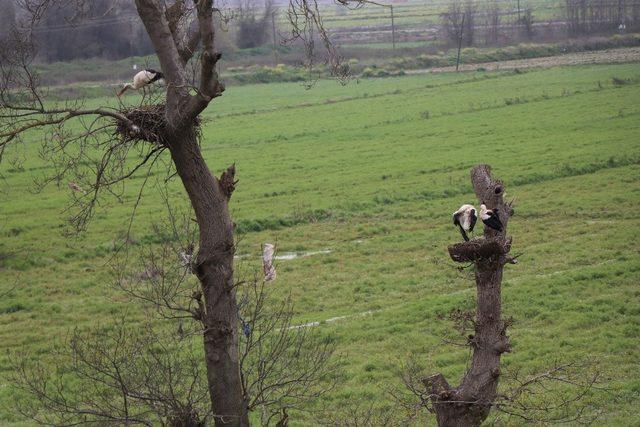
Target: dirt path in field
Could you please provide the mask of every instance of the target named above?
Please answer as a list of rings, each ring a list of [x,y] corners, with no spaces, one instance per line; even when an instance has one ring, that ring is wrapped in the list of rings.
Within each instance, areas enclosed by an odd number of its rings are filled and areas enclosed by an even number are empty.
[[[470,64],[460,64],[460,71],[474,71],[479,68],[483,68],[488,71],[535,68],[548,68],[556,66],[571,65],[600,64],[617,63],[640,62],[640,47],[633,47],[587,52],[577,52],[556,56],[535,58]],[[449,66],[436,68],[413,70],[405,70],[406,74],[421,74],[447,72],[455,71],[455,66]]]

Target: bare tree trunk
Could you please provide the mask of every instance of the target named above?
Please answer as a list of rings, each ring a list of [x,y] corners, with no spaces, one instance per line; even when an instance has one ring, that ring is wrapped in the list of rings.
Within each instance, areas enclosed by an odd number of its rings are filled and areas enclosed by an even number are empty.
[[[498,381],[500,374],[500,357],[502,353],[509,351],[509,342],[506,333],[507,324],[501,320],[501,283],[504,264],[516,262],[508,255],[511,245],[511,238],[506,237],[507,223],[514,210],[503,200],[504,188],[501,182],[492,180],[489,165],[479,165],[472,169],[471,178],[477,198],[489,208],[498,211],[504,229],[499,232],[485,226],[484,236],[470,241],[453,245],[448,248],[451,258],[457,262],[473,262],[475,266],[475,275],[477,291],[477,302],[475,318],[475,335],[469,336],[468,343],[474,350],[470,369],[465,374],[460,385],[453,389],[440,373],[422,380],[429,389],[439,426],[479,426],[487,418],[497,393]]]
[[[195,3],[199,30],[195,34],[194,43],[183,44],[175,31],[180,16],[180,2],[173,5],[170,10],[157,0],[136,0],[137,9],[154,46],[167,82],[166,114],[167,130],[165,137],[178,173],[189,196],[200,230],[200,239],[195,271],[201,284],[203,303],[201,318],[204,328],[204,347],[210,396],[216,426],[248,426],[247,404],[244,394],[240,374],[237,325],[237,306],[233,278],[233,224],[227,205],[234,187],[233,177],[235,170],[232,165],[218,180],[210,172],[200,152],[194,120],[225,88],[218,80],[216,65],[221,56],[215,49],[215,30],[213,20],[213,0],[200,0]],[[203,45],[200,60],[199,88],[193,88],[187,77],[186,64],[192,56],[198,41]],[[189,94],[190,88],[195,89],[196,95]]]
[[[181,309],[202,322],[205,359],[213,419],[218,426],[248,426],[248,391],[244,387],[240,370],[238,322],[238,308],[233,274],[234,226],[229,213],[228,203],[234,188],[234,165],[227,169],[219,179],[211,174],[201,154],[197,132],[200,114],[226,89],[219,78],[217,64],[222,55],[216,48],[216,32],[223,24],[213,16],[220,13],[211,0],[137,0],[133,2],[157,55],[166,89],[166,98],[162,104],[142,104],[135,109],[121,105],[120,112],[109,108],[84,109],[80,103],[50,106],[43,102],[30,67],[36,48],[27,35],[40,22],[45,10],[56,5],[57,0],[27,0],[22,6],[29,17],[20,31],[13,34],[11,49],[2,49],[3,66],[0,72],[0,112],[10,120],[0,120],[0,155],[9,143],[20,142],[22,134],[38,129],[49,129],[56,146],[45,149],[47,154],[59,151],[66,164],[57,179],[71,173],[82,176],[94,166],[77,166],[77,159],[86,157],[84,150],[92,144],[105,153],[96,173],[96,180],[89,183],[92,197],[86,203],[76,198],[82,209],[73,219],[77,228],[84,226],[97,202],[99,191],[120,184],[150,160],[152,165],[160,154],[168,149],[195,212],[200,232],[198,253],[191,265],[202,287],[192,297],[197,300],[197,310],[189,306]],[[316,28],[328,49],[334,71],[338,70],[339,60],[317,15],[318,9],[304,0],[290,11],[289,17],[297,31],[298,15],[304,22],[304,31],[310,33]],[[279,400],[263,396],[253,400],[265,406],[283,402],[292,395],[299,401],[312,393],[298,393],[290,382],[269,384],[268,394],[281,389]],[[142,141],[152,143],[139,165],[129,170],[125,165],[130,146]],[[314,370],[297,369],[305,374],[292,383],[309,385],[319,377],[317,367],[322,365],[331,351],[316,355]],[[60,131],[66,123],[88,116],[97,117],[80,131]],[[78,154],[69,155],[63,147],[81,140]],[[286,336],[280,348],[305,342],[304,336],[297,342]],[[108,129],[103,120],[110,121],[119,137],[106,136]],[[69,182],[77,191],[82,189],[77,183]],[[80,1],[78,6],[88,6],[91,2]],[[263,378],[257,388],[266,386]],[[273,372],[275,368],[269,367],[266,372]],[[105,139],[95,136],[104,133]],[[268,10],[264,19],[271,17]]]
[[[237,322],[237,305],[233,277],[233,258],[234,254],[233,225],[229,212],[228,204],[233,188],[234,167],[232,165],[219,180],[211,174],[201,154],[194,127],[189,127],[170,138],[170,151],[178,173],[189,196],[200,229],[199,248],[196,263],[196,273],[201,284],[204,303],[202,322],[205,328],[203,337],[209,389],[216,426],[248,426],[247,403],[243,395],[240,374]]]

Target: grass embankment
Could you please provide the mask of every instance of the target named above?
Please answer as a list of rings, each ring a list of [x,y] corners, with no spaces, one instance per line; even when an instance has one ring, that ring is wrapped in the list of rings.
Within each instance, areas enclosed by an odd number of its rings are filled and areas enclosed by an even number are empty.
[[[465,368],[468,350],[445,344],[441,338],[452,325],[444,319],[453,307],[471,307],[474,290],[469,271],[459,272],[446,255],[446,246],[460,238],[449,217],[461,203],[474,200],[469,181],[469,167],[487,161],[507,186],[508,197],[517,197],[516,214],[509,227],[514,239],[514,253],[523,252],[520,265],[507,267],[504,283],[504,313],[516,319],[511,331],[513,352],[504,356],[505,368],[539,369],[557,360],[594,359],[617,399],[595,397],[602,410],[603,425],[633,425],[640,422],[637,412],[640,323],[638,242],[640,187],[640,90],[638,64],[563,68],[516,73],[508,72],[428,75],[362,80],[345,87],[323,80],[310,92],[295,84],[249,85],[230,89],[206,112],[202,149],[216,173],[235,161],[240,179],[231,207],[242,234],[238,252],[250,255],[238,269],[245,272],[258,267],[260,243],[277,240],[280,251],[332,251],[280,263],[275,292],[281,296],[291,293],[296,305],[296,324],[371,311],[375,312],[317,326],[317,334],[333,334],[344,361],[338,387],[322,402],[338,409],[354,402],[384,406],[389,404],[385,387],[400,384],[392,371],[413,352],[418,353],[426,374],[440,370],[454,383]],[[32,179],[51,169],[37,158],[36,139],[19,154],[26,158],[23,169],[4,164],[5,188],[0,209],[0,293],[19,284],[0,304],[0,350],[28,349],[36,357],[46,357],[53,342],[64,337],[70,328],[107,321],[124,306],[135,312],[135,305],[109,288],[109,271],[105,264],[116,236],[124,232],[142,177],[131,179],[122,202],[106,201],[86,233],[76,239],[65,239],[59,232],[65,227],[61,212],[70,198],[65,184],[36,195],[29,192]],[[140,244],[154,239],[148,224],[161,216],[161,199],[151,190],[143,197],[133,229],[134,240]],[[11,401],[11,391],[4,383],[8,369],[3,361],[0,376],[0,424],[16,421],[6,408]],[[185,199],[178,181],[168,184],[172,200]],[[90,101],[109,103],[111,98]]]

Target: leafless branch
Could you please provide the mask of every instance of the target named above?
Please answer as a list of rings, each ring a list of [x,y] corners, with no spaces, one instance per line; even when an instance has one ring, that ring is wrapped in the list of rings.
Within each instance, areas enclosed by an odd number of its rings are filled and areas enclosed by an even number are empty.
[[[268,283],[256,277],[240,287],[241,297],[239,318],[243,335],[240,339],[243,388],[248,398],[250,410],[259,410],[264,424],[287,408],[301,409],[305,403],[318,398],[333,387],[331,374],[336,368],[337,361],[332,358],[336,345],[329,339],[317,337],[307,328],[292,328],[291,322],[293,314],[292,303],[290,299],[279,302],[272,302],[267,289]]]
[[[197,341],[176,339],[174,333],[160,332],[149,323],[141,325],[128,323],[125,315],[108,328],[97,328],[86,331],[75,330],[62,348],[57,349],[52,360],[33,362],[29,354],[16,354],[12,356],[13,372],[12,383],[23,392],[15,402],[16,410],[25,417],[44,425],[66,426],[111,423],[130,425],[202,425],[208,414],[208,393],[202,378],[204,374],[200,357],[196,351]],[[180,421],[186,424],[171,424]]]

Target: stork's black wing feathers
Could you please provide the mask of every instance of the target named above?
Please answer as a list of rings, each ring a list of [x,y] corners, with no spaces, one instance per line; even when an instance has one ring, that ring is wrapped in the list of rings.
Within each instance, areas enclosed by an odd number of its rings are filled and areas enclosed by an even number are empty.
[[[459,224],[458,223],[460,231],[462,236],[465,241],[469,241],[469,239],[465,231],[461,225]]]
[[[490,215],[489,219],[483,220],[483,223],[493,229],[498,231],[502,231],[503,227],[502,223],[501,223],[497,209],[494,209]]]
[[[475,209],[471,209],[470,216],[470,224],[469,231],[473,231],[477,220],[476,210]]]
[[[460,225],[459,218],[459,213],[457,213],[453,215],[453,224],[456,225]]]
[[[145,69],[145,71],[146,71],[153,74],[154,75],[152,79],[148,82],[151,83],[152,83],[164,78],[164,75],[160,72],[157,71],[153,69]]]

